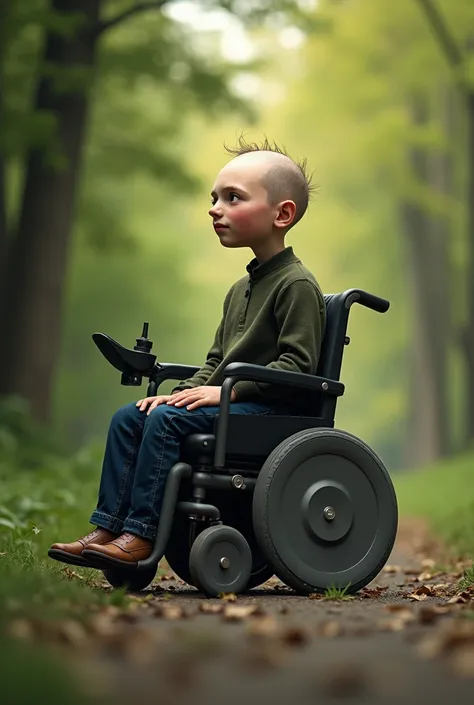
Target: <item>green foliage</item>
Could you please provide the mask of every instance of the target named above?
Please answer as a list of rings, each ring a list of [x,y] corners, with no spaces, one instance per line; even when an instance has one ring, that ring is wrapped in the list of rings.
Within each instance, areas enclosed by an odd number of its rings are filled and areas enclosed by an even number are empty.
[[[124,591],[104,592],[93,587],[98,572],[77,567],[74,572],[80,577],[72,580],[65,566],[48,558],[47,551],[51,544],[59,540],[71,541],[92,529],[87,520],[96,504],[102,449],[92,445],[82,448],[74,454],[66,456],[59,451],[54,440],[44,429],[42,438],[33,431],[34,423],[25,409],[10,404],[1,406],[0,431],[0,484],[2,491],[0,510],[0,631],[3,620],[17,616],[34,618],[39,610],[44,618],[59,619],[73,614],[80,619],[86,619],[94,607],[106,604],[121,604],[127,601]]]
[[[63,662],[58,662],[57,654],[43,647],[39,649],[37,645],[23,643],[5,636],[0,631],[0,659],[2,666],[2,699],[9,705],[30,705],[34,702],[52,705],[62,705],[66,702],[70,705],[90,705],[98,703],[99,699],[85,693]],[[26,671],[29,677],[24,677]],[[104,697],[99,700],[104,702]]]
[[[448,548],[452,548],[454,556],[474,556],[474,484],[472,480],[472,471],[474,459],[474,451],[442,461],[432,467],[428,467],[422,471],[414,471],[395,474],[393,478],[401,515],[423,517],[427,519],[434,533],[444,539]]]
[[[460,590],[464,590],[474,586],[474,565],[464,571],[463,577],[460,580],[458,585]]]
[[[355,599],[350,595],[346,595],[347,591],[350,587],[350,582],[346,586],[342,587],[335,586],[334,584],[330,585],[325,591],[324,596],[326,600],[332,600],[336,601],[341,600],[348,600]]]

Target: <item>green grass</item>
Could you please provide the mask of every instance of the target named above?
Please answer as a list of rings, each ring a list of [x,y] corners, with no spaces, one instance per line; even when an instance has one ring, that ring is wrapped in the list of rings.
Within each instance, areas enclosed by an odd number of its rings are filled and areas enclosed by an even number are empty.
[[[420,516],[426,518],[433,532],[443,540],[456,556],[474,557],[474,451],[441,461],[434,466],[422,470],[392,475],[399,504],[400,516]]]
[[[355,599],[350,595],[345,595],[350,586],[350,583],[343,587],[338,587],[334,585],[327,587],[325,591],[324,596],[326,600],[348,600]]]

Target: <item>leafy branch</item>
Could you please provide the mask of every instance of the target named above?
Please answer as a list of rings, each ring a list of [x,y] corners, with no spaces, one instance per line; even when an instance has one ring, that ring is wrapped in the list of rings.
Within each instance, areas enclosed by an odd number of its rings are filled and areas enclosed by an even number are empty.
[[[148,0],[150,1],[136,3],[135,5],[107,21],[101,21],[98,25],[96,32],[96,37],[102,34],[106,31],[120,24],[135,15],[152,10],[161,10],[170,0]]]

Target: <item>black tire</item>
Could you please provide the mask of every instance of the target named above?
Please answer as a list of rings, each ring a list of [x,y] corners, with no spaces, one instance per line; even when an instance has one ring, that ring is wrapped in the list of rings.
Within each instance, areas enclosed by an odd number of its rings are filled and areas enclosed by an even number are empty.
[[[110,567],[102,571],[106,579],[113,588],[121,588],[125,587],[129,592],[138,592],[143,590],[151,584],[156,575],[157,568],[149,569],[145,571],[141,571],[134,569],[130,570],[125,568],[115,567]]]
[[[250,590],[264,583],[272,577],[274,573],[273,567],[269,566],[258,545],[254,533],[252,519],[252,494],[248,492],[226,491],[208,491],[205,500],[219,508],[223,524],[237,529],[246,539],[252,554],[252,569],[246,590]],[[184,582],[195,587],[189,567],[190,548],[189,539],[189,521],[183,513],[176,511],[172,529],[165,554],[165,558],[173,572]],[[198,524],[198,532],[208,527]]]
[[[246,591],[253,589],[269,580],[274,574],[273,568],[267,561],[259,546],[255,536],[252,513],[253,501],[253,493],[246,491],[222,491],[212,499],[220,511],[223,524],[237,529],[245,538],[250,548],[252,555],[252,568]]]
[[[278,445],[265,461],[258,478],[253,497],[253,521],[256,538],[262,552],[278,577],[289,587],[302,594],[321,592],[332,585],[346,588],[348,593],[355,593],[374,579],[385,564],[391,552],[396,536],[398,521],[397,500],[391,479],[382,461],[370,447],[352,434],[332,428],[308,429],[295,434]],[[336,522],[321,507],[334,501]]]
[[[251,572],[252,564],[252,554],[249,546],[242,534],[232,527],[221,525],[217,525],[209,527],[197,536],[191,548],[189,565],[194,584],[201,592],[210,597],[214,597],[224,593],[240,593],[247,587]],[[221,562],[224,557],[230,561],[228,566],[222,567]]]

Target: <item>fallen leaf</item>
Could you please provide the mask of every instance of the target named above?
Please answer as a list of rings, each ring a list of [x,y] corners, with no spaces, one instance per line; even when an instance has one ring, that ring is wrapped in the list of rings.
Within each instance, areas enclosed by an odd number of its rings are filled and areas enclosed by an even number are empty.
[[[433,596],[434,592],[432,586],[423,585],[417,588],[416,588],[413,594],[416,595],[420,595]]]
[[[413,594],[409,595],[410,599],[418,601],[422,601],[427,599],[428,595],[426,594],[421,594],[411,593]]]
[[[474,678],[474,643],[464,648],[458,649],[451,658],[451,665],[456,674],[463,677]]]
[[[400,604],[389,604],[384,607],[385,610],[391,612],[395,613],[399,613],[402,615],[413,615],[413,614],[412,610],[407,607],[406,605]]]
[[[332,638],[337,637],[343,634],[343,628],[340,622],[333,620],[324,620],[317,625],[316,630],[317,634],[325,637]]]
[[[390,619],[382,619],[377,622],[377,626],[383,631],[399,631],[404,630],[407,624],[407,620],[399,618],[394,618]]]
[[[76,647],[82,645],[89,639],[85,628],[82,624],[75,620],[69,619],[61,622],[58,626],[58,636],[60,640],[68,644]]]
[[[15,619],[10,622],[7,627],[7,632],[16,639],[29,640],[33,639],[34,635],[34,628],[32,622],[28,620],[24,619]]]
[[[418,581],[422,582],[433,579],[437,574],[435,574],[428,572],[421,572],[417,577]]]
[[[226,621],[240,621],[252,615],[256,611],[257,607],[254,605],[237,605],[229,604],[225,606],[222,614],[222,618]]]
[[[388,589],[388,585],[384,586],[376,586],[372,588],[367,587],[362,589],[359,593],[359,597],[363,599],[379,597],[382,593]]]
[[[471,598],[470,599],[470,594],[462,592],[455,595],[447,601],[447,604],[465,604],[469,602]]]
[[[278,624],[275,618],[269,615],[265,615],[265,616],[249,620],[246,625],[247,633],[252,636],[259,637],[266,637],[275,635],[278,631]]]
[[[437,620],[441,616],[449,612],[449,608],[444,606],[436,605],[428,606],[423,606],[419,609],[418,614],[418,621],[422,624],[430,624]]]
[[[394,573],[399,572],[402,570],[401,566],[395,565],[385,565],[382,571],[388,573]]]
[[[435,566],[435,560],[430,558],[426,558],[421,561],[421,566],[424,568],[428,569],[432,568],[431,569]]]
[[[182,606],[176,604],[172,605],[165,604],[161,605],[157,605],[153,610],[153,614],[157,617],[161,617],[168,620],[177,620],[182,619],[188,617],[187,613]]]
[[[83,581],[85,580],[84,576],[83,576],[72,570],[66,567],[65,567],[60,571],[64,574],[69,578],[72,579],[77,579]]]
[[[282,633],[281,638],[284,643],[291,645],[303,645],[309,641],[309,635],[304,629],[295,626],[286,628]]]
[[[225,602],[234,602],[237,600],[237,596],[233,593],[219,593],[218,598]]]
[[[214,614],[221,613],[225,606],[221,603],[201,602],[199,606],[199,611],[208,614]]]

